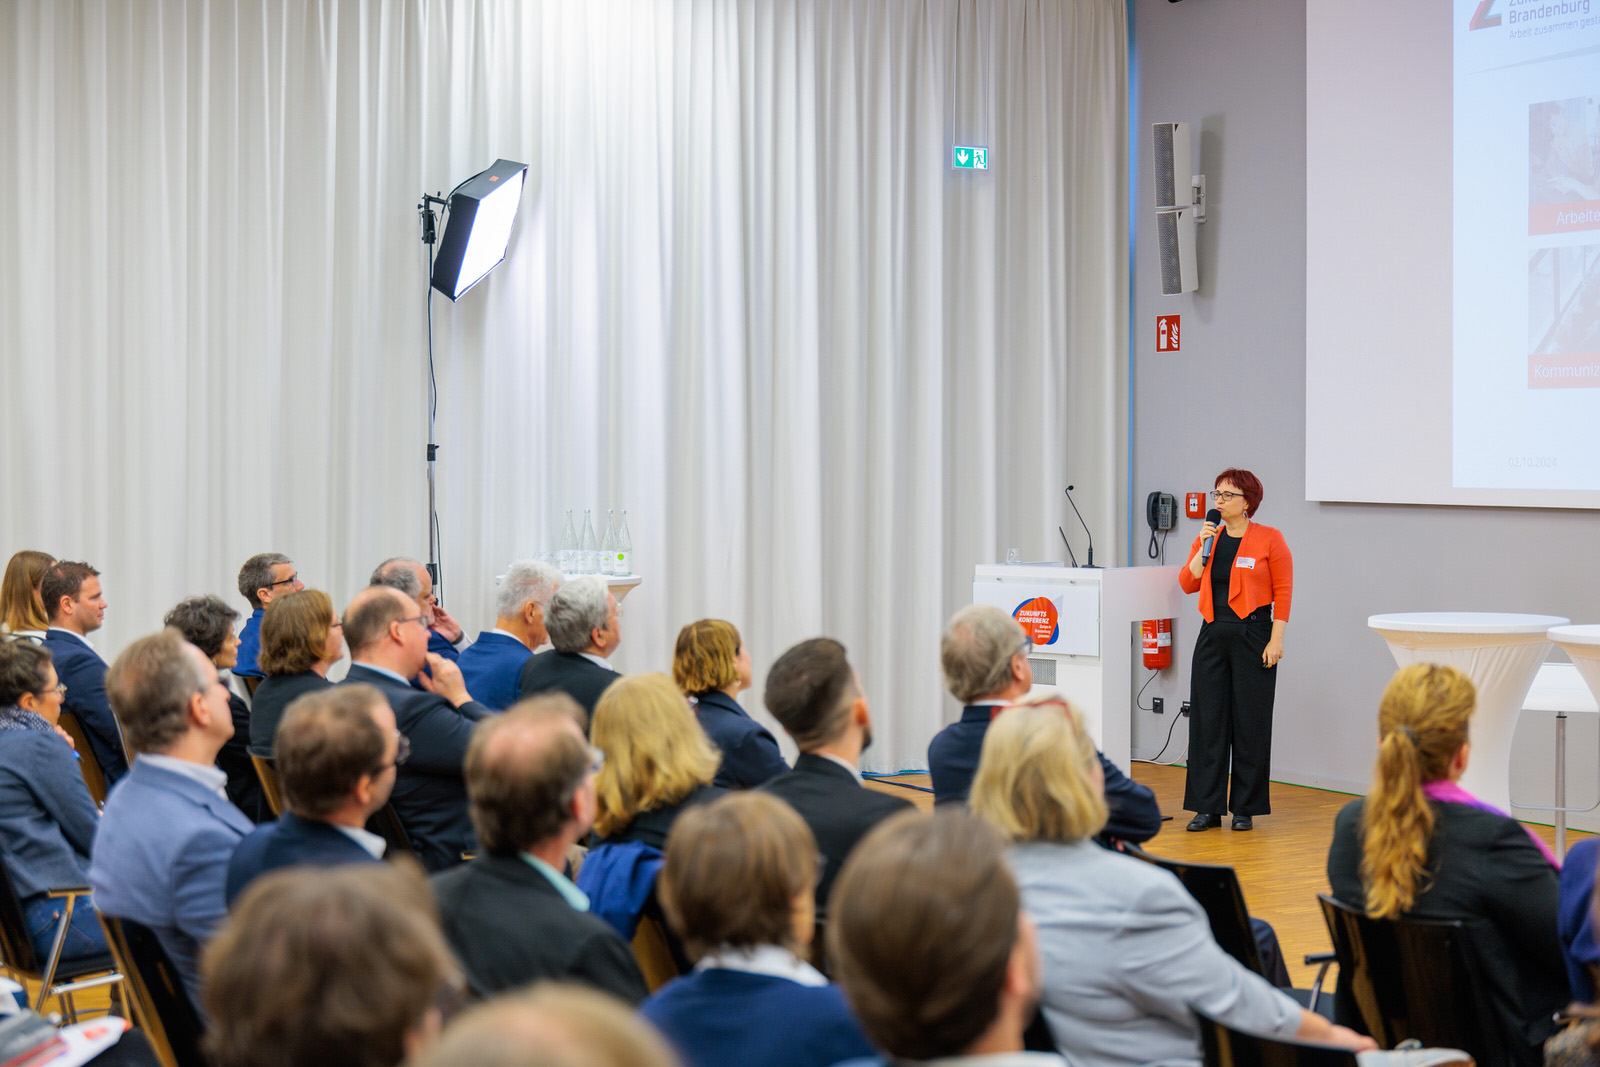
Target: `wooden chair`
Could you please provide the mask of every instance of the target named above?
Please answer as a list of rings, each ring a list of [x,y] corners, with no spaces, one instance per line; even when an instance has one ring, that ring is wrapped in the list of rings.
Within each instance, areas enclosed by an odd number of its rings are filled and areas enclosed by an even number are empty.
[[[251,760],[261,784],[264,796],[275,817],[281,818],[284,810],[280,783],[273,760],[251,753]]]
[[[1206,914],[1214,938],[1225,951],[1252,972],[1272,980],[1263,963],[1250,916],[1236,872],[1232,866],[1184,862],[1156,856],[1131,845],[1124,848],[1124,852],[1173,873],[1201,906]],[[1326,974],[1334,958],[1331,952],[1306,956],[1306,964],[1320,964],[1311,990],[1287,990],[1305,1005],[1316,1011]]]
[[[35,1010],[42,1014],[45,1004],[53,997],[61,997],[64,1015],[69,1022],[78,1020],[73,994],[87,989],[116,984],[124,979],[110,953],[102,954],[63,965],[60,960],[75,907],[89,908],[89,886],[52,890],[50,896],[62,900],[62,917],[48,958],[40,960],[34,950],[21,903],[4,863],[0,861],[0,964],[19,981],[31,981],[40,984]]]
[[[79,768],[89,792],[97,807],[103,806],[108,786],[104,772],[91,746],[81,723],[73,713],[62,711],[59,717],[59,726],[72,738],[79,761]]]
[[[1197,1010],[1195,1015],[1200,1023],[1203,1063],[1208,1067],[1356,1067],[1358,1061],[1355,1053],[1348,1050],[1263,1037],[1236,1030]]]
[[[665,929],[659,920],[649,915],[641,915],[631,947],[648,989],[653,993],[682,973],[673,952]]]
[[[1378,920],[1323,893],[1318,896],[1340,966],[1339,1003],[1344,1015],[1361,1026],[1384,1048],[1414,1037],[1426,1046],[1454,1048],[1469,1052],[1479,1064],[1513,1064],[1527,1059],[1527,1049],[1518,1050],[1495,1023],[1496,1016],[1488,998],[1488,981],[1470,944],[1471,928],[1460,921]]]
[[[136,1021],[164,1067],[207,1067],[207,1062],[201,1052],[202,1025],[177,972],[153,931],[139,923],[102,914],[100,919],[113,953],[126,975],[125,988]]]

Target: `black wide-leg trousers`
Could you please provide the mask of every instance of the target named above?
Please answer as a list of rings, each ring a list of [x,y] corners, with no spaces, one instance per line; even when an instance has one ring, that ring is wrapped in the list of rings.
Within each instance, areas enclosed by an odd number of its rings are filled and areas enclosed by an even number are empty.
[[[1270,608],[1261,608],[1244,620],[1203,623],[1195,644],[1191,672],[1190,736],[1184,808],[1200,813],[1262,815],[1270,813],[1269,787],[1272,721],[1277,666],[1265,668],[1260,659],[1273,631]],[[1229,792],[1230,756],[1232,774],[1230,799]]]

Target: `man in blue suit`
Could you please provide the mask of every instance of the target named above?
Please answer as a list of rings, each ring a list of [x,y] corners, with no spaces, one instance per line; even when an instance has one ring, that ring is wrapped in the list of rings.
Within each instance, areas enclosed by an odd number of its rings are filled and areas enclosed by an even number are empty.
[[[417,559],[406,557],[392,557],[379,564],[370,577],[369,584],[397,589],[414,600],[424,613],[429,637],[427,651],[454,662],[458,660],[460,653],[457,647],[463,636],[462,627],[440,606],[434,593],[432,577],[425,566]]]
[[[111,791],[92,847],[89,878],[99,913],[140,923],[153,930],[179,974],[193,1004],[200,1010],[198,959],[203,946],[225,914],[224,882],[230,854],[255,824],[226,798],[226,775],[214,765],[215,756],[234,731],[228,693],[210,660],[171,629],[132,642],[111,667],[105,682],[137,762]]]
[[[936,804],[965,803],[976,770],[984,736],[994,714],[1029,693],[1034,681],[1028,655],[1031,644],[1021,625],[1005,611],[991,605],[969,605],[952,616],[941,638],[941,665],[948,690],[965,705],[960,720],[939,732],[929,745],[928,760]],[[1110,817],[1101,839],[1105,841],[1143,842],[1156,835],[1161,825],[1161,813],[1152,791],[1130,778],[1099,753]]]
[[[380,585],[360,591],[346,610],[343,631],[353,662],[342,685],[366,683],[381,691],[392,708],[400,731],[410,742],[410,758],[398,771],[390,800],[421,862],[430,870],[442,870],[461,862],[462,853],[477,850],[463,778],[463,763],[474,724],[494,712],[472,700],[456,664],[428,651],[426,617],[418,603],[394,588]],[[413,688],[409,680],[417,677],[425,689]],[[431,673],[421,675],[424,664]]]
[[[260,627],[266,608],[276,596],[305,589],[305,585],[299,578],[293,561],[282,553],[258,553],[247,559],[238,573],[237,587],[252,607],[252,613],[238,635],[237,662],[230,672],[234,677],[244,679],[252,695],[264,676],[258,665],[261,638]]]
[[[300,865],[330,866],[381,861],[386,845],[384,838],[365,829],[366,821],[388,802],[398,768],[410,753],[387,701],[376,688],[362,683],[316,690],[291,703],[276,734],[275,762],[287,810],[279,821],[259,827],[240,843],[229,864],[225,891],[228,905],[259,875],[284,867]]]
[[[41,595],[49,622],[44,644],[51,653],[61,683],[66,686],[63,710],[72,713],[84,728],[94,758],[99,764],[109,786],[129,771],[119,728],[106,694],[105,681],[107,666],[86,637],[102,626],[107,605],[97,571],[87,563],[63,561],[52,566],[41,580]]]
[[[557,568],[538,561],[524,560],[512,563],[496,589],[497,618],[495,628],[480,633],[475,641],[462,652],[458,662],[468,689],[479,701],[496,710],[504,710],[517,700],[522,668],[535,650],[549,639],[544,620],[545,609],[564,579]]]

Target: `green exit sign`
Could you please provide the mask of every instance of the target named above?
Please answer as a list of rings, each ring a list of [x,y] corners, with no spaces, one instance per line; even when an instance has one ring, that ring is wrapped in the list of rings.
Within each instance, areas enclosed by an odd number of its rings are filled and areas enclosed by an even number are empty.
[[[987,148],[978,146],[966,146],[956,145],[953,150],[953,168],[958,169],[988,170]]]

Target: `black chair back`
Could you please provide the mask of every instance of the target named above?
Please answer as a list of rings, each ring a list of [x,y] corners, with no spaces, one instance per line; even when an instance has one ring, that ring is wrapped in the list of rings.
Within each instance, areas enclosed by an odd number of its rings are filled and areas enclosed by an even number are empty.
[[[1199,1011],[1194,1011],[1200,1025],[1203,1062],[1207,1067],[1356,1067],[1357,1059],[1352,1051],[1324,1046],[1281,1041],[1235,1030]]]
[[[1125,852],[1173,873],[1205,911],[1214,938],[1225,951],[1254,973],[1272,979],[1265,971],[1237,874],[1231,866],[1183,862],[1154,855],[1132,846],[1126,846]]]
[[[37,980],[43,967],[33,948],[21,902],[16,893],[8,871],[0,860],[0,962],[8,969],[31,980]]]
[[[208,1067],[201,1050],[203,1027],[178,973],[152,930],[139,923],[102,914],[100,918],[108,940],[125,976],[125,985],[138,1023],[164,1067]]]
[[[1454,1048],[1469,1052],[1479,1064],[1512,1064],[1526,1061],[1528,1049],[1517,1050],[1495,1023],[1496,1014],[1488,999],[1488,980],[1470,945],[1471,928],[1460,921],[1380,920],[1322,893],[1318,896],[1340,966],[1338,1017],[1365,1029],[1384,1048],[1413,1037],[1426,1046]]]

